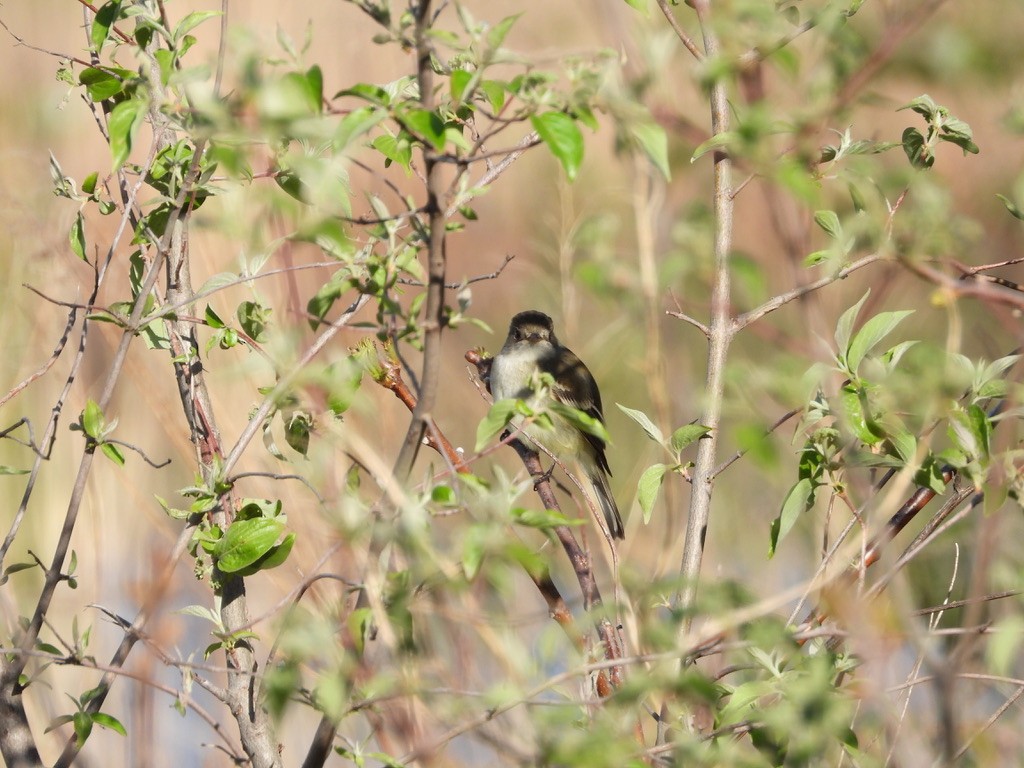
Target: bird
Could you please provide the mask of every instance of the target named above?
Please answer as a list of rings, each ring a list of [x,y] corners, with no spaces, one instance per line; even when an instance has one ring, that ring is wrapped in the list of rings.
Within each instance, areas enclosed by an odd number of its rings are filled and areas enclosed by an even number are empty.
[[[511,320],[508,335],[503,347],[493,359],[490,374],[490,390],[495,400],[521,399],[542,410],[545,398],[580,411],[603,423],[601,395],[594,377],[579,357],[557,340],[551,317],[536,309],[517,313]],[[564,462],[574,462],[580,472],[577,479],[601,510],[611,535],[617,539],[625,538],[622,520],[609,484],[611,472],[605,453],[605,441],[599,437],[583,430],[564,415],[548,411],[549,422],[545,420],[524,421],[523,417],[514,418],[513,424],[521,426],[527,438],[541,446]],[[540,385],[540,374],[549,374],[554,382],[548,389]]]

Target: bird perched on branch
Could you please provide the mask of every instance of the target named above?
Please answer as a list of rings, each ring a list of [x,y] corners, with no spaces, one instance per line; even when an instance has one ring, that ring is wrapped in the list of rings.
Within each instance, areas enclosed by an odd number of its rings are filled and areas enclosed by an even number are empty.
[[[512,423],[522,427],[526,436],[563,461],[576,463],[580,473],[577,478],[602,514],[613,537],[624,539],[623,524],[609,484],[610,470],[606,457],[601,396],[594,378],[582,361],[556,338],[551,317],[532,309],[513,316],[505,344],[493,360],[490,373],[490,389],[495,400],[520,399],[547,416],[528,420],[519,415]]]

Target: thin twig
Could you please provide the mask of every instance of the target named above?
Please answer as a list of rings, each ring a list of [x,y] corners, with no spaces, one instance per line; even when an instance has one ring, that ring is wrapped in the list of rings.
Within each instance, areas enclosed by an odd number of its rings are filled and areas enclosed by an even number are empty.
[[[679,24],[675,17],[671,4],[666,0],[657,0],[659,7],[664,15],[669,25],[686,48],[698,61],[702,61],[705,57],[703,52],[699,48],[693,40]],[[714,55],[709,50],[708,55]]]
[[[779,417],[763,434],[763,438],[767,438],[777,429],[790,419],[803,411],[803,407],[798,407],[791,410]],[[709,478],[713,480],[738,460],[744,456],[752,448],[747,448],[737,451],[734,455],[714,469]]]
[[[709,327],[700,321],[680,311],[666,310],[666,314],[686,322],[699,330],[705,337],[710,339],[711,331]]]
[[[38,369],[16,385],[5,395],[0,400],[0,408],[35,381],[43,376],[54,364],[60,356],[68,341],[77,318],[77,308],[71,308],[65,328],[59,340],[50,356]]]
[[[171,462],[171,457],[159,463],[153,460],[139,447],[129,442],[111,438],[104,438],[103,442],[118,445],[126,448],[136,453],[148,464],[152,467],[158,469],[168,466]]]
[[[974,734],[970,736],[956,752],[951,756],[950,763],[954,763],[964,756],[972,744],[1001,718],[1003,714],[1013,706],[1024,694],[1024,685],[1020,685],[1017,689],[992,715]]]
[[[732,332],[736,333],[759,319],[791,302],[840,280],[844,279],[854,272],[878,261],[884,257],[876,253],[861,258],[845,267],[838,272],[774,297],[760,306],[738,316],[732,322]]]
[[[460,289],[468,285],[483,281],[492,280],[500,276],[509,263],[516,257],[512,254],[506,254],[503,263],[495,270],[489,273],[478,275],[466,279],[461,282],[449,282],[445,284],[446,289],[456,290]],[[398,278],[397,283],[418,287],[423,287],[426,285],[420,281],[406,278]]]

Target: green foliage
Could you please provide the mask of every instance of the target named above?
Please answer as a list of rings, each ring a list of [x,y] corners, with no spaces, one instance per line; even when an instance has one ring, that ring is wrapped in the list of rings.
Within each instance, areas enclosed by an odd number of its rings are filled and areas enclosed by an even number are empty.
[[[951,143],[961,148],[964,153],[978,154],[979,149],[973,140],[973,132],[968,124],[952,115],[947,108],[936,104],[929,95],[923,94],[899,109],[909,109],[923,117],[927,124],[926,134],[922,134],[917,128],[909,127],[904,131],[902,138],[903,149],[912,165],[917,168],[931,168],[935,161],[937,143],[942,142]]]
[[[295,755],[291,724],[332,724],[334,751],[357,765],[456,760],[477,734],[507,763],[572,766],[885,764],[903,743],[886,718],[901,711],[908,731],[930,734],[927,711],[880,686],[871,651],[882,646],[899,673],[923,647],[928,666],[949,657],[1012,678],[1022,628],[1013,614],[984,616],[983,651],[965,654],[906,609],[947,586],[944,529],[919,562],[812,586],[792,616],[830,614],[824,627],[788,626],[778,583],[846,573],[858,554],[815,562],[847,522],[864,543],[881,541],[892,489],[984,493],[988,513],[1023,499],[1017,376],[1014,334],[991,320],[990,287],[963,268],[976,253],[1014,253],[1014,238],[981,218],[988,182],[950,180],[937,159],[943,142],[977,155],[971,126],[927,95],[895,110],[932,56],[949,68],[961,53],[924,31],[900,52],[911,29],[870,4],[738,1],[701,10],[681,2],[667,7],[686,35],[719,37],[717,51],[695,58],[645,0],[633,0],[605,50],[580,50],[570,28],[538,49],[526,19],[475,2],[410,6],[386,0],[352,1],[373,26],[372,41],[345,26],[330,44],[378,59],[381,82],[313,56],[326,34],[314,25],[298,44],[280,27],[275,43],[237,29],[214,62],[219,11],[111,1],[88,13],[87,54],[62,60],[57,77],[103,124],[110,158],[75,157],[88,174],[76,182],[51,155],[49,181],[63,205],[70,273],[97,281],[96,297],[73,300],[90,361],[69,392],[111,391],[90,378],[110,364],[90,350],[129,348],[126,369],[144,402],[118,389],[112,407],[143,442],[169,439],[195,478],[171,500],[156,497],[207,595],[177,613],[209,622],[210,637],[180,652],[101,608],[116,626],[183,673],[173,706],[188,717],[196,656],[238,683],[224,712],[261,721],[272,755]],[[542,303],[563,297],[569,336],[611,393],[636,405],[611,411],[612,427],[543,397],[552,382],[538,376],[534,397],[482,406],[447,355],[518,302]],[[606,561],[588,515],[536,504],[530,477],[509,474],[496,440],[504,431],[559,420],[607,442],[622,513],[633,490],[646,525]],[[10,621],[7,665],[25,648],[35,653],[18,682],[57,681],[70,666],[94,667],[89,633],[50,614]],[[521,192],[499,197],[523,250],[530,281],[518,292],[512,271],[479,288],[504,235],[488,198],[520,153],[550,154]],[[6,549],[0,586],[81,589],[92,569]],[[689,497],[714,492],[708,554],[718,559],[690,582],[674,566]],[[660,317],[667,306],[699,317],[710,308],[734,315],[718,327],[696,323],[730,352],[725,383],[695,380],[707,350]],[[119,425],[89,398],[73,428],[118,466],[126,463]],[[0,466],[0,475],[30,474],[21,519],[38,476],[44,488],[51,447],[14,426],[0,434],[34,451]],[[1014,589],[1020,559],[961,537],[975,588],[998,575]],[[96,725],[125,734],[118,719],[97,710],[98,687],[50,726],[72,725],[80,748]],[[394,473],[411,407],[428,443],[407,477]],[[997,197],[1010,216],[1021,220],[1022,181],[1000,178]],[[707,97],[720,86],[728,129],[708,134]],[[1010,53],[998,50],[976,93],[992,93],[996,69],[1012,73]],[[899,577],[901,603],[883,606],[871,593]],[[143,499],[150,470],[117,479]],[[623,643],[621,670],[605,661],[611,636]],[[425,387],[426,350],[447,349]],[[537,12],[559,25],[577,9],[555,6]],[[752,329],[737,321],[739,308],[764,311]],[[974,106],[940,80],[942,102]],[[1008,130],[1020,130],[1020,105],[1006,104]],[[105,563],[118,528],[103,522]],[[721,300],[722,264],[731,271],[732,293]],[[712,460],[696,478],[690,452]],[[800,423],[767,425],[794,408]],[[461,454],[475,423],[475,457]],[[244,620],[232,610],[256,594]],[[562,551],[569,528],[581,549]],[[153,402],[172,391],[182,403]],[[446,283],[440,307],[429,295]]]
[[[91,735],[93,727],[97,725],[123,736],[127,736],[127,731],[118,719],[108,714],[100,712],[92,712],[87,709],[90,702],[105,692],[105,686],[99,686],[85,692],[78,697],[69,696],[77,709],[76,713],[55,717],[46,729],[46,733],[68,723],[72,723],[76,739],[76,744],[80,749]]]

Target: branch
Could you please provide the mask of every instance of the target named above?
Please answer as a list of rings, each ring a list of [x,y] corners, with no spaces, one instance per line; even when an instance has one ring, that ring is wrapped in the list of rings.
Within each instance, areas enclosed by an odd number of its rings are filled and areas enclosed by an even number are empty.
[[[844,279],[854,272],[860,269],[883,259],[880,254],[875,253],[864,257],[848,265],[838,272],[774,297],[758,307],[736,317],[732,323],[732,333],[736,333],[751,324],[791,302],[833,283]]]
[[[738,451],[730,458],[714,469],[709,478],[713,480],[748,452],[751,448],[747,448]],[[764,432],[763,438],[766,438],[787,421],[804,410],[802,407],[791,410],[784,414]]]
[[[515,257],[513,254],[506,254],[503,263],[495,270],[489,273],[479,275],[466,279],[461,282],[451,282],[444,284],[447,289],[457,290],[473,283],[495,279],[500,276],[507,266]],[[396,282],[406,285],[420,287],[424,287],[423,283],[417,280],[399,277]]]
[[[423,150],[426,169],[427,254],[428,282],[425,312],[423,365],[420,380],[420,397],[413,411],[410,425],[394,466],[394,475],[403,484],[409,477],[423,439],[430,416],[435,407],[441,368],[441,340],[444,324],[445,276],[446,272],[445,233],[445,211],[441,208],[442,182],[442,165],[435,151],[427,146]],[[416,19],[415,33],[419,90],[421,107],[430,112],[434,107],[434,75],[431,62],[433,47],[430,36],[431,12],[431,0],[421,0],[415,9]]]
[[[673,603],[687,615],[679,628],[683,636],[689,633],[693,617],[691,609],[696,596],[710,511],[712,488],[711,478],[714,468],[724,395],[725,366],[732,335],[730,313],[730,255],[732,248],[734,202],[732,195],[732,162],[726,152],[714,151],[714,183],[713,196],[715,231],[714,257],[715,261],[711,301],[711,314],[706,382],[705,407],[699,422],[710,428],[708,434],[699,442],[692,475],[692,490],[680,571],[680,588]],[[730,115],[726,82],[720,77],[710,85],[710,103],[712,135],[717,137],[730,129]],[[709,0],[694,0],[693,4],[703,33],[705,51],[708,58],[714,58],[719,53],[719,42],[711,20]]]
[[[64,331],[49,358],[38,369],[12,388],[9,392],[0,399],[0,408],[36,380],[40,378],[52,367],[63,351],[68,341],[77,318],[78,309],[73,307],[69,313],[67,322]]]
[[[675,17],[670,4],[667,0],[657,0],[659,7],[664,15],[670,26],[687,50],[699,61],[703,61],[705,57],[703,53],[692,39],[679,24]],[[708,56],[712,55],[712,51],[708,51]]]
[[[374,366],[371,374],[376,382],[393,393],[411,412],[415,413],[418,400],[402,379],[400,364],[392,353],[393,349],[389,343],[381,353],[374,344],[374,350],[378,351],[377,358],[378,366]],[[423,438],[424,443],[435,450],[451,465],[455,472],[467,474],[471,471],[465,463],[462,455],[438,429],[431,416],[429,426]]]

